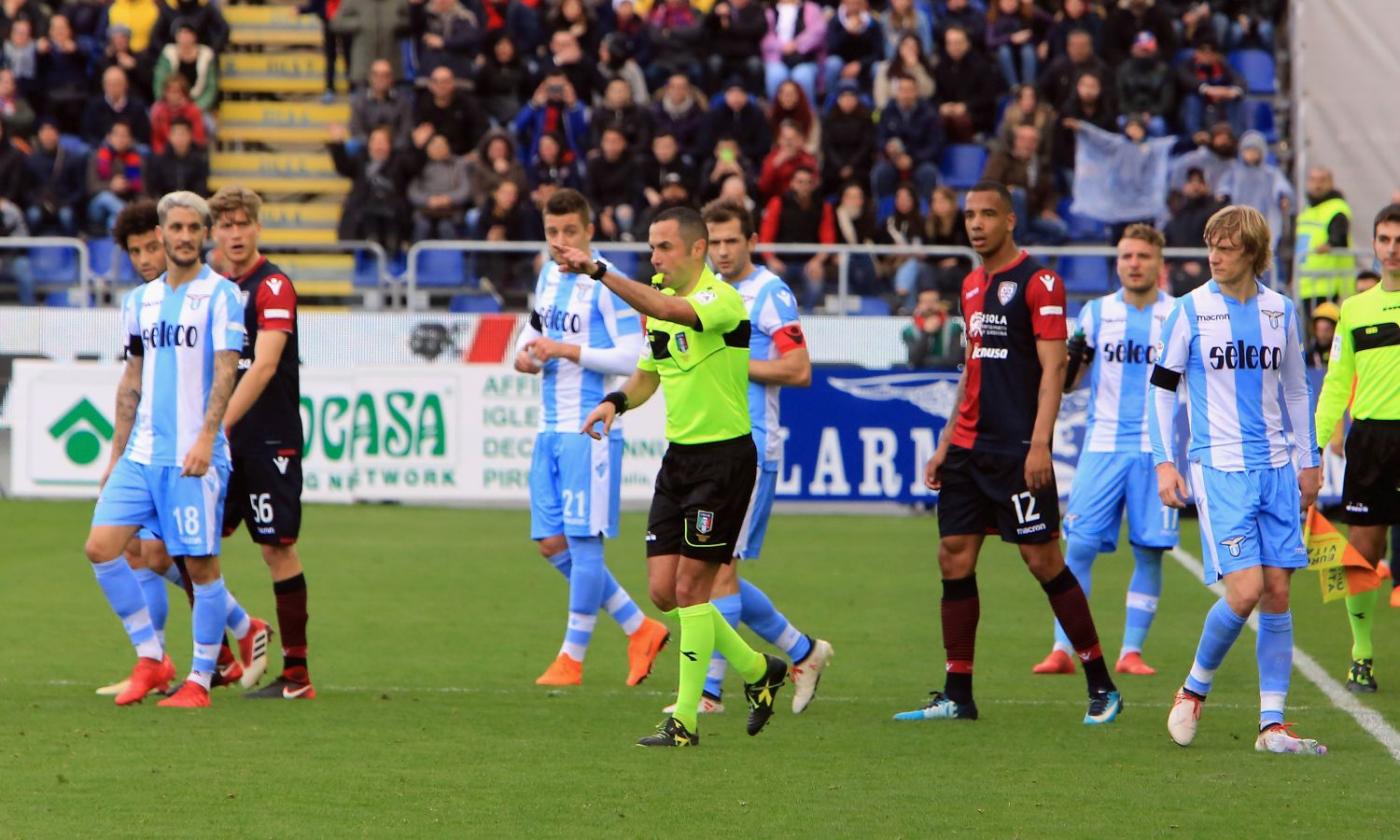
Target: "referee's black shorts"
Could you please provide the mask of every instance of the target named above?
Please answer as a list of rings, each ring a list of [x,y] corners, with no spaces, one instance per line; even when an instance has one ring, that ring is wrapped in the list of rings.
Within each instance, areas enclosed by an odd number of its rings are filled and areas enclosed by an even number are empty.
[[[751,436],[747,435],[729,440],[691,445],[671,444],[665,453],[657,479],[647,527],[647,556],[679,555],[714,563],[729,563],[732,559],[746,514],[757,472],[757,452]]]
[[[1346,464],[1342,497],[1344,511],[1343,520],[1346,524],[1362,526],[1400,525],[1400,420],[1358,420],[1352,424],[1345,441]]]
[[[1048,484],[1035,493],[1029,490],[1024,474],[1025,456],[971,450],[951,445],[939,473],[941,485],[937,507],[939,533],[944,536],[999,534],[1004,542],[1020,544],[1046,543],[1058,537],[1060,526],[1058,491],[1053,476]]]

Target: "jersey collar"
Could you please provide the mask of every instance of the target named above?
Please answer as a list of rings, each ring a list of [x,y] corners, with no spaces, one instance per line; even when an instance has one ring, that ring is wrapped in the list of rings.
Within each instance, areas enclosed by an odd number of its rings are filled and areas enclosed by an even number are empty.
[[[1022,249],[1016,259],[999,269],[993,273],[986,272],[985,266],[983,266],[983,273],[985,278],[990,281],[996,276],[1007,272],[1017,267],[1029,257],[1029,253],[1026,250]]]
[[[260,253],[257,262],[246,272],[242,275],[232,278],[235,283],[240,285],[251,276],[267,262],[267,258],[265,254]]]

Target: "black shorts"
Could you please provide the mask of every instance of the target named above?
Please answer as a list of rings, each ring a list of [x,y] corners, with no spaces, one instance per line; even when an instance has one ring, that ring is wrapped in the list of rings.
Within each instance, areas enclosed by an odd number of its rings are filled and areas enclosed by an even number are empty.
[[[975,534],[999,534],[1005,542],[1023,544],[1046,543],[1058,537],[1060,522],[1059,499],[1054,478],[1037,492],[1029,491],[1024,476],[1025,456],[973,451],[952,445],[939,472],[942,485],[937,506],[939,533],[945,536]]]
[[[235,454],[224,508],[223,535],[228,538],[241,523],[245,523],[254,543],[272,545],[292,545],[298,540],[301,521],[302,470],[299,450],[289,449],[268,449],[259,455]]]
[[[1346,464],[1342,497],[1344,511],[1343,520],[1346,524],[1363,526],[1400,525],[1400,420],[1358,420],[1352,424],[1345,441]]]
[[[679,555],[714,563],[729,563],[734,556],[756,478],[757,466],[756,448],[750,435],[730,440],[704,444],[684,445],[673,444],[668,447],[658,474],[647,526],[647,556]]]

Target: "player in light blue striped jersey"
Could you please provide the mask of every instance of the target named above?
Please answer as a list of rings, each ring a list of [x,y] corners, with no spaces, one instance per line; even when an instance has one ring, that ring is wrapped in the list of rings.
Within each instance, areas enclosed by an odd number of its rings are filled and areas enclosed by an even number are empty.
[[[167,273],[128,294],[122,309],[130,354],[119,391],[115,443],[123,445],[124,453],[104,478],[85,549],[105,596],[124,625],[139,657],[126,690],[114,698],[118,706],[133,703],[174,680],[174,667],[152,625],[141,586],[121,554],[128,541],[143,527],[160,534],[171,557],[183,557],[195,589],[193,624],[194,648],[190,675],[179,691],[159,705],[178,707],[207,706],[227,612],[227,595],[218,562],[223,507],[229,471],[229,451],[222,425],[244,339],[243,306],[237,287],[202,263],[202,247],[211,223],[207,203],[196,194],[176,191],[158,202],[159,236],[168,257]]]
[[[570,581],[567,630],[559,654],[535,683],[549,686],[581,685],[584,660],[600,607],[606,608],[629,636],[629,686],[643,681],[670,634],[662,623],[646,617],[605,566],[603,539],[617,536],[623,453],[622,423],[614,423],[611,434],[599,442],[579,432],[585,417],[612,389],[610,380],[633,373],[645,345],[639,315],[594,277],[564,272],[553,259],[545,264],[537,283],[530,321],[517,339],[515,370],[541,376],[542,403],[530,474],[531,534],[544,557]],[[552,254],[565,246],[593,254],[603,271],[612,269],[592,249],[593,224],[588,200],[574,190],[563,189],[550,196],[544,207],[545,232]]]
[[[1163,504],[1158,496],[1148,431],[1149,381],[1162,325],[1176,300],[1156,287],[1162,270],[1163,235],[1147,224],[1130,225],[1117,245],[1117,272],[1123,288],[1089,303],[1081,312],[1078,331],[1070,343],[1066,391],[1073,390],[1087,373],[1090,385],[1089,411],[1083,446],[1063,525],[1068,540],[1066,562],[1088,596],[1092,566],[1099,552],[1115,552],[1125,508],[1135,569],[1129,586],[1124,636],[1116,668],[1118,673],[1150,675],[1156,672],[1143,661],[1142,650],[1160,598],[1162,554],[1177,543],[1177,511]],[[1073,674],[1073,647],[1057,621],[1053,650],[1033,671],[1042,674]]]
[[[1226,594],[1209,610],[1190,674],[1176,696],[1168,720],[1169,734],[1182,747],[1194,741],[1201,711],[1216,672],[1256,606],[1260,609],[1256,654],[1260,685],[1260,726],[1254,747],[1263,752],[1321,755],[1327,750],[1315,740],[1295,736],[1283,719],[1291,673],[1293,640],[1289,593],[1292,571],[1308,565],[1298,515],[1315,501],[1322,479],[1298,321],[1292,300],[1258,282],[1271,265],[1270,230],[1262,214],[1251,208],[1232,204],[1213,215],[1204,230],[1212,279],[1179,300],[1166,321],[1151,382],[1155,387],[1148,421],[1162,502],[1181,509],[1189,490],[1175,463],[1174,428],[1178,386],[1184,384],[1190,430],[1188,457],[1199,518],[1206,584],[1223,581]]]

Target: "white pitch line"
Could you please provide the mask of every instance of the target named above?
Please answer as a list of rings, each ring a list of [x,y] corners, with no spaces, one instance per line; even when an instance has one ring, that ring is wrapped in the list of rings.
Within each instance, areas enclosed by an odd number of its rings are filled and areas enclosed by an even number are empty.
[[[1381,714],[1358,701],[1313,658],[1295,644],[1293,650],[1293,665],[1307,680],[1313,684],[1337,707],[1351,716],[1362,729],[1383,746],[1396,761],[1400,763],[1400,734]],[[1181,565],[1200,579],[1204,579],[1204,566],[1198,558],[1178,548],[1174,548],[1168,553]],[[1223,584],[1217,582],[1208,587],[1217,594],[1222,596],[1226,593]],[[1258,633],[1257,611],[1248,618],[1249,627]]]

